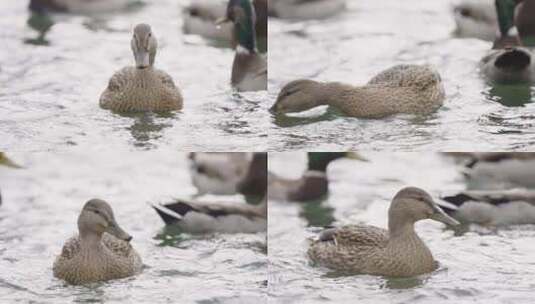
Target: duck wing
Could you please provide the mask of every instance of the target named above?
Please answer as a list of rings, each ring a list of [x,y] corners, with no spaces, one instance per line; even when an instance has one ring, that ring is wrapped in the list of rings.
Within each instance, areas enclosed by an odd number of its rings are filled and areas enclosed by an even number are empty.
[[[388,231],[384,229],[372,226],[364,225],[348,225],[337,228],[329,228],[320,233],[319,238],[317,242],[329,242],[335,245],[340,246],[372,247],[385,247],[388,240]]]

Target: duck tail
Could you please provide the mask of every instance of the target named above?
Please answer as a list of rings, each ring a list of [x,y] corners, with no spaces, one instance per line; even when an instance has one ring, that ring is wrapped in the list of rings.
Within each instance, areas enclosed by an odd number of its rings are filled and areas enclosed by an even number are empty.
[[[166,225],[170,225],[176,223],[181,220],[182,220],[183,216],[179,213],[174,210],[173,211],[175,203],[170,203],[172,204],[164,204],[166,205],[158,204],[150,204],[151,207],[154,208],[157,213],[165,223]]]

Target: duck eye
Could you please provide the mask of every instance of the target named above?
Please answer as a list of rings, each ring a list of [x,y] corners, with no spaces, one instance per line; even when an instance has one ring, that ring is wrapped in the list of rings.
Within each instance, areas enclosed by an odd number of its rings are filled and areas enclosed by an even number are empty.
[[[95,214],[99,214],[101,213],[97,210],[93,210],[93,211]]]
[[[148,37],[151,37],[152,35],[152,33],[150,33],[149,32]]]

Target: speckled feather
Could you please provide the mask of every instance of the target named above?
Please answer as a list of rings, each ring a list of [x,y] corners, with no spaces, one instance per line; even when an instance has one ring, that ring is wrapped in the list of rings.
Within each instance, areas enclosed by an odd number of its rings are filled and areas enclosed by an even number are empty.
[[[139,69],[134,67],[125,67],[114,74],[110,80],[107,88],[102,94],[100,100],[100,104],[102,108],[120,112],[130,112],[153,111],[157,112],[164,111],[181,110],[183,102],[181,94],[179,90],[175,85],[172,78],[166,73],[162,71],[151,67],[143,69]]]
[[[141,259],[138,254],[128,242],[120,240],[110,234],[104,233],[102,239],[100,248],[96,249],[83,249],[78,236],[70,238],[64,245],[61,253],[56,259],[53,266],[54,277],[55,276],[72,284],[83,284],[93,282],[122,278],[133,275],[141,271],[142,265]]]

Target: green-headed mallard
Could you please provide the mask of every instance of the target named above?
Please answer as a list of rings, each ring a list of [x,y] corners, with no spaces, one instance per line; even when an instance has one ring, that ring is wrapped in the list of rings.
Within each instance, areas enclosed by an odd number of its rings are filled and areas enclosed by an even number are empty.
[[[204,0],[196,0],[186,7],[183,12],[184,18],[183,28],[185,33],[199,35],[211,39],[222,40],[235,43],[233,35],[233,25],[229,23],[217,24],[217,21],[226,14],[227,5],[224,1]],[[257,39],[267,39],[267,0],[253,0],[257,20],[255,26],[255,30]]]
[[[334,160],[346,157],[354,159],[363,160],[358,154],[349,152],[307,152],[308,162],[307,169],[299,179],[288,179],[280,177],[272,173],[269,173],[268,186],[268,198],[273,200],[296,201],[308,201],[320,199],[328,193],[329,183],[326,172],[328,165]]]
[[[33,11],[42,12],[46,10],[51,11],[81,14],[106,13],[126,8],[131,2],[130,0],[30,0],[29,8]]]
[[[434,271],[438,266],[430,250],[415,232],[414,227],[415,222],[426,219],[431,219],[442,222],[448,225],[458,225],[457,221],[446,214],[434,201],[428,193],[421,189],[413,187],[408,187],[399,191],[393,199],[388,212],[388,230],[372,226],[358,225],[352,225],[328,229],[320,234],[319,239],[311,244],[308,253],[311,260],[316,263],[333,269],[357,273],[395,277],[405,277],[414,276]]]
[[[119,112],[137,112],[152,111],[157,112],[177,110],[181,110],[183,102],[180,90],[176,87],[172,77],[165,72],[161,70],[154,68],[154,63],[157,50],[157,40],[151,28],[148,24],[139,24],[135,26],[133,36],[131,42],[131,47],[134,55],[136,66],[134,67],[129,66],[122,69],[115,73],[110,80],[107,88],[102,94],[100,98],[100,106],[105,109],[108,109]]]
[[[346,0],[271,0],[269,6],[269,14],[272,16],[285,19],[305,20],[312,19],[322,19],[330,17],[343,11],[346,7]]]
[[[193,233],[209,233],[213,232],[230,233],[253,233],[267,231],[267,202],[265,196],[259,205],[239,204],[229,204],[198,202],[193,202],[182,200],[177,200],[171,203],[162,205],[153,205],[153,207],[167,225],[178,225],[183,231]]]
[[[361,86],[353,86],[336,82],[319,82],[311,80],[298,80],[288,83],[280,92],[275,103],[270,110],[275,113],[288,113],[304,111],[322,105],[328,105],[337,109],[347,116],[362,118],[380,118],[398,113],[415,114],[428,114],[442,106],[445,97],[444,88],[439,73],[429,65],[397,65],[380,73],[369,81],[367,85]]]
[[[452,195],[447,195],[441,198],[457,207],[450,209],[443,205],[444,210],[449,214],[462,222],[469,223],[473,223],[486,226],[499,226],[529,224],[535,224],[535,191],[523,189],[512,189],[508,190],[473,190],[461,191]]]
[[[232,86],[238,91],[258,91],[267,89],[267,62],[266,58],[258,53],[256,42],[255,28],[256,14],[250,0],[229,0],[225,17],[218,21],[219,25],[228,21],[233,21],[234,33],[237,43],[232,69],[231,80]]]
[[[92,199],[85,204],[78,218],[78,235],[67,240],[60,255],[56,259],[53,266],[54,276],[71,284],[82,284],[122,278],[134,275],[142,270],[142,262],[140,257],[130,244],[132,237],[123,230],[117,223],[110,205],[105,201],[98,199]]]

